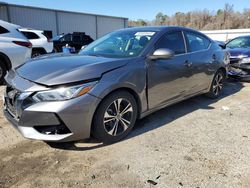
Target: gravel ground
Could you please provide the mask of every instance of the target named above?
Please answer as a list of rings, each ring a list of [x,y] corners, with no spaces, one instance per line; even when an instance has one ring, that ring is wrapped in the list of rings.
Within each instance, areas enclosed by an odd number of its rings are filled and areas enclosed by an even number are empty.
[[[250,102],[250,83],[235,83],[227,83],[223,96],[218,100],[210,100],[203,96],[193,98],[155,113],[139,121],[131,135],[126,139],[118,143],[107,146],[101,144],[92,139],[74,143],[60,144],[47,144],[43,142],[27,140],[21,137],[17,131],[13,129],[0,112],[0,187],[87,187],[96,187],[100,188],[111,187],[144,187],[148,188],[152,187],[173,188],[177,187],[198,188],[209,187],[213,188],[234,187],[250,187],[250,114],[249,110]]]

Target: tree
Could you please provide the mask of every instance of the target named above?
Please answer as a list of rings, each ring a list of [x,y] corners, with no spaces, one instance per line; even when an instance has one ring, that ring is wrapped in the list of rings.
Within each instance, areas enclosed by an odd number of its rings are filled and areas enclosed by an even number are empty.
[[[206,9],[187,12],[188,13],[177,12],[172,16],[168,16],[161,12],[158,13],[153,21],[148,21],[141,19],[134,21],[129,21],[129,26],[134,26],[157,25],[171,25],[184,26],[202,30],[226,29],[249,28],[250,28],[250,9],[246,9],[241,12],[235,12],[233,6],[227,3],[223,9],[219,9],[212,12]]]
[[[165,24],[168,17],[168,16],[163,14],[163,13],[159,12],[161,13],[158,13],[156,16],[156,20],[155,21],[156,25],[164,25]]]

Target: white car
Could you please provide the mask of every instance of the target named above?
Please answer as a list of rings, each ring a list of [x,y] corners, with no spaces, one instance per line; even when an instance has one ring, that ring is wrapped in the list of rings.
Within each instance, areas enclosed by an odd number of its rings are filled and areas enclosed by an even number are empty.
[[[22,64],[31,58],[31,53],[32,45],[23,34],[18,31],[18,29],[22,27],[0,20],[0,83],[1,85],[4,81],[4,76],[6,75],[7,71]]]
[[[22,28],[18,30],[23,33],[32,44],[32,58],[35,57],[45,54],[50,53],[53,51],[53,42],[49,40],[42,30],[38,30]]]

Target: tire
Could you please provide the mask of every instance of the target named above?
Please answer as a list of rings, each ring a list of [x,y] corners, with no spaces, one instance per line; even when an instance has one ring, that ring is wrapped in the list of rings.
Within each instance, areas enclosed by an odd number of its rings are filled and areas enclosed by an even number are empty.
[[[3,61],[1,59],[0,61],[0,85],[3,85],[5,82],[4,78],[7,72],[6,66],[5,66]]]
[[[117,142],[127,136],[133,128],[135,124],[137,118],[138,108],[136,101],[132,94],[128,92],[124,91],[118,91],[113,93],[107,97],[102,101],[97,109],[93,119],[92,132],[93,136],[103,143],[107,144],[111,144]],[[115,110],[120,109],[121,110]]]
[[[61,51],[59,47],[54,47],[53,49],[53,53],[61,53],[62,52],[62,48]]]
[[[210,91],[205,95],[208,97],[214,99],[218,98],[220,96],[221,92],[223,89],[225,78],[225,74],[222,70],[218,70],[215,75],[213,79],[212,83],[210,87]]]
[[[32,58],[34,58],[42,55],[45,54],[45,53],[39,50],[36,50],[32,51]]]

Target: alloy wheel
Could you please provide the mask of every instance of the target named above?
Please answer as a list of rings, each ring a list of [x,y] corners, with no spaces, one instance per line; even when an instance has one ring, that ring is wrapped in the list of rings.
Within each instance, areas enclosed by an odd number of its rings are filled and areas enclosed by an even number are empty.
[[[133,108],[131,102],[126,99],[122,98],[119,98],[111,103],[106,110],[104,115],[103,122],[104,128],[107,133],[112,136],[118,136],[125,132],[129,127],[131,123],[133,116]]]
[[[224,78],[222,74],[220,73],[218,74],[217,74],[214,80],[213,87],[213,91],[216,96],[218,96],[220,93],[223,87],[223,82]]]

